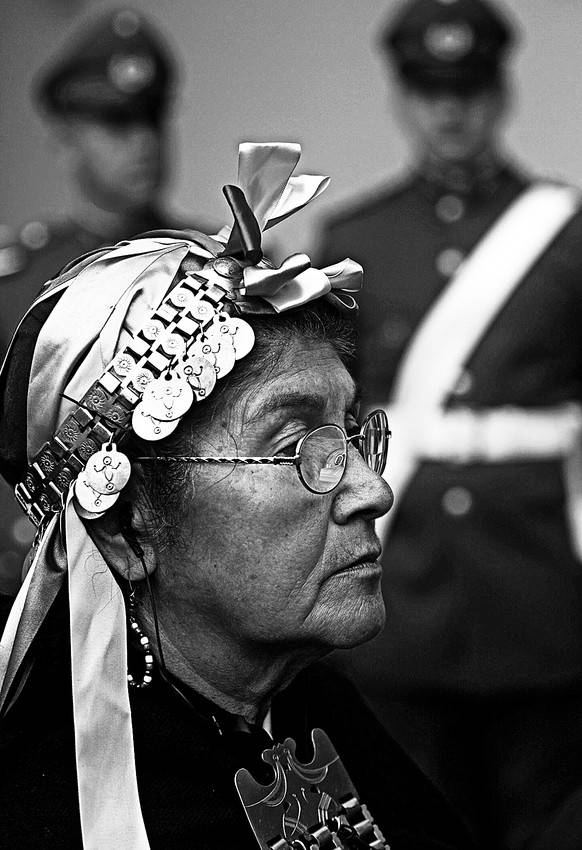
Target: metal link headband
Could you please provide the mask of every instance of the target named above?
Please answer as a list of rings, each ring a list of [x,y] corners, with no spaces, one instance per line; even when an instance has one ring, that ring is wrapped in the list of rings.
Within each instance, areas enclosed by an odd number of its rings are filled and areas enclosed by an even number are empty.
[[[231,299],[226,278],[224,287],[216,283],[217,273],[186,274],[152,314],[139,333],[111,362],[103,374],[78,401],[78,408],[65,419],[50,442],[46,442],[30,464],[24,480],[15,487],[16,498],[35,525],[40,526],[53,514],[62,510],[67,492],[72,482],[76,480],[75,490],[81,514],[87,518],[99,516],[115,502],[129,475],[122,481],[108,481],[106,474],[112,463],[106,464],[102,478],[103,487],[99,486],[99,471],[94,462],[91,467],[92,479],[83,474],[86,464],[97,454],[121,442],[131,429],[147,440],[162,439],[173,431],[194,400],[201,400],[210,394],[217,378],[224,377],[237,360],[251,350],[255,338],[250,325],[242,320],[230,317],[223,309]],[[152,415],[163,407],[166,398],[168,415]]]

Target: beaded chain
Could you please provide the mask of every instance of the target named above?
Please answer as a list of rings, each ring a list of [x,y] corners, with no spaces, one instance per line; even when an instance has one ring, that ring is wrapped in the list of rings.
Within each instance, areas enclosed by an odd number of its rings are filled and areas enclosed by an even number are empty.
[[[141,681],[136,680],[132,673],[128,671],[127,676],[128,682],[130,686],[138,689],[148,687],[152,681],[152,675],[154,664],[154,660],[149,639],[138,623],[135,617],[135,601],[134,592],[132,592],[129,599],[129,609],[128,618],[130,627],[138,639],[143,651],[145,668]]]

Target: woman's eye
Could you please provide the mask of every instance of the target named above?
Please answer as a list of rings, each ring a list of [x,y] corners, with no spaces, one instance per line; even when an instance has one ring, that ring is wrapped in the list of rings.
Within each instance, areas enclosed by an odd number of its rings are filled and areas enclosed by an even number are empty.
[[[302,430],[287,434],[281,435],[273,446],[273,454],[292,457],[296,454],[297,444],[306,431]]]
[[[297,444],[300,437],[298,437],[290,441],[285,441],[277,451],[277,455],[292,456],[296,455]]]

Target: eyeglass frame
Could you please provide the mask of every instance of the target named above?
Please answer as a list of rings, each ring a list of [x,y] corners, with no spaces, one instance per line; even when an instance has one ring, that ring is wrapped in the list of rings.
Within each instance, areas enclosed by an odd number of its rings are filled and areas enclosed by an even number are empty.
[[[292,458],[285,455],[261,456],[138,456],[134,461],[188,462],[193,463],[222,464],[231,463],[237,465],[280,465],[295,466],[300,480],[303,485],[308,491],[317,495],[326,495],[334,491],[342,481],[347,467],[347,446],[357,440],[361,443],[364,439],[366,430],[373,418],[379,415],[386,440],[386,444],[381,471],[376,471],[369,465],[358,446],[358,450],[370,470],[381,476],[386,468],[389,443],[392,433],[389,427],[388,417],[383,409],[378,408],[368,414],[356,434],[349,436],[343,427],[334,423],[326,423],[311,429],[298,440],[295,449],[295,454]],[[321,429],[331,426],[337,428],[343,437],[345,445],[345,461],[340,479],[331,489],[323,492],[313,489],[306,481],[301,472],[301,449],[307,438]]]

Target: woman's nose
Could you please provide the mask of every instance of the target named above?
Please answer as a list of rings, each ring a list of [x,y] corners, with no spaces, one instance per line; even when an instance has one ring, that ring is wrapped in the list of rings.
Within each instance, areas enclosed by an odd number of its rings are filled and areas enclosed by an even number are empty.
[[[363,514],[370,519],[376,519],[388,512],[392,506],[394,501],[392,490],[385,479],[369,467],[360,453],[354,446],[348,446],[348,459],[345,474],[338,488],[334,502],[334,520],[340,524],[346,522],[355,513]]]

